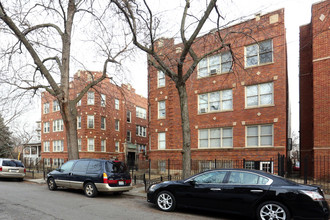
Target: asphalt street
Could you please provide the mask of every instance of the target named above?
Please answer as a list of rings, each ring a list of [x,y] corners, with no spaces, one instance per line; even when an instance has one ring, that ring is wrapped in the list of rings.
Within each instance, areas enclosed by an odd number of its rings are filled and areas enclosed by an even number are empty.
[[[238,217],[228,216],[222,214],[211,212],[186,209],[179,209],[174,212],[163,212],[157,209],[155,205],[146,202],[144,197],[126,194],[121,196],[109,194],[101,194],[95,198],[86,198],[81,190],[74,190],[62,189],[55,191],[49,191],[46,184],[39,184],[27,181],[21,182],[0,179],[0,220],[17,219],[17,220],[24,219],[80,219],[136,219],[187,219],[191,220],[206,219],[238,220],[243,218]]]

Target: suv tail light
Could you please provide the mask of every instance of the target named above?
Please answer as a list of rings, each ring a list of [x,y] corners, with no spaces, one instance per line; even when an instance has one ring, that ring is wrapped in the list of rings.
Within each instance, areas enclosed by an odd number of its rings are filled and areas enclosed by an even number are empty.
[[[103,183],[108,183],[108,177],[106,173],[103,173]]]
[[[24,173],[26,173],[26,168],[24,168]]]
[[[2,166],[0,166],[0,173],[2,170]]]

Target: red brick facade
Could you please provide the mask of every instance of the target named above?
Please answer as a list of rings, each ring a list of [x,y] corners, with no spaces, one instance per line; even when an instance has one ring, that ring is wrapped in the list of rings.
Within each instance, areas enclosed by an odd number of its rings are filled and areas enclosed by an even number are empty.
[[[109,79],[105,79],[92,89],[89,90],[93,97],[94,105],[91,98],[89,105],[87,98],[88,94],[86,93],[81,100],[81,104],[77,104],[78,117],[81,117],[81,124],[78,128],[78,139],[81,139],[81,149],[79,153],[79,158],[107,158],[105,159],[117,158],[121,160],[129,160],[133,161],[144,155],[144,152],[139,145],[146,146],[148,144],[147,121],[147,99],[135,93],[135,89],[128,85],[117,86],[111,83]],[[65,127],[59,131],[54,131],[54,121],[61,119],[60,111],[54,111],[54,98],[48,93],[44,92],[42,95],[42,111],[41,109],[42,131],[41,139],[42,145],[42,151],[41,156],[47,160],[47,158],[67,160],[67,147]],[[77,95],[90,79],[91,74],[84,71],[78,71],[75,75],[73,80],[70,84],[70,94],[72,98],[77,96]],[[55,141],[63,141],[64,149],[55,152],[54,146],[59,143]],[[94,119],[94,125],[88,128],[87,117]],[[136,113],[137,108],[145,109],[145,114]],[[49,112],[45,113],[45,104],[49,102]],[[127,140],[127,132],[131,131],[131,141]],[[92,72],[93,77],[98,78],[99,72]],[[127,114],[130,110],[131,121],[128,123]],[[88,148],[88,141],[90,138],[90,143],[94,143],[94,150],[92,144]],[[45,123],[49,123],[49,132],[45,127]],[[101,120],[105,120],[103,128],[101,128]],[[116,151],[116,142],[120,148]],[[137,125],[141,129],[137,132]],[[104,146],[101,150],[101,141]],[[101,93],[105,100],[101,99]],[[117,121],[119,124],[115,130]],[[144,132],[140,132],[142,128]]]
[[[286,43],[284,21],[284,10],[282,9],[233,26],[221,31],[222,37],[231,32],[241,32],[228,38],[235,57],[232,71],[221,74],[208,73],[207,77],[198,77],[198,66],[185,85],[187,89],[191,134],[191,151],[193,160],[232,160],[267,161],[277,158],[278,153],[286,155],[286,150],[288,123],[288,101]],[[149,127],[150,143],[148,155],[153,160],[159,160],[174,159],[181,160],[182,138],[180,106],[177,89],[169,77],[165,76],[165,86],[159,87],[158,70],[150,65],[148,68],[149,114],[150,123]],[[200,95],[218,92],[222,95],[224,90],[231,90],[232,94],[231,104],[232,108],[228,110],[212,111],[204,113],[201,107]],[[272,61],[261,64],[246,67],[245,60],[246,47],[267,40],[272,43]],[[267,105],[247,106],[246,87],[255,88],[260,91],[259,85],[267,83],[272,85],[272,101]],[[265,125],[271,127],[271,144],[247,144],[247,130],[260,129]],[[223,132],[226,127],[231,136],[232,144],[228,147],[201,147],[203,142],[211,146],[211,134],[215,128]],[[202,55],[218,46],[213,43],[217,33],[212,32],[197,39],[193,47],[197,55]],[[158,44],[158,50],[172,50],[168,56],[177,57],[180,50],[181,44],[174,45],[174,39],[162,39],[162,44]],[[159,106],[161,101],[165,102],[165,118],[159,118],[160,111]],[[163,133],[165,133],[165,149],[159,149],[163,142]],[[203,141],[201,135],[208,133],[208,139]],[[218,139],[222,143],[229,140]]]
[[[330,157],[330,69],[330,22],[329,17],[330,5],[330,1],[326,0],[312,6],[312,14],[311,23],[300,27],[300,123],[300,135],[301,157],[302,161],[306,156],[310,158],[309,173],[314,175],[314,177],[318,177],[318,173],[329,173],[330,165],[329,160],[321,164],[316,162],[321,157]]]

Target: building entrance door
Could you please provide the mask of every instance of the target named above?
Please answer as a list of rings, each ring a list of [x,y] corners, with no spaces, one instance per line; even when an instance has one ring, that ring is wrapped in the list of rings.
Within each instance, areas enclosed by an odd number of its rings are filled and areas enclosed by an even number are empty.
[[[135,163],[135,152],[128,152],[127,157],[127,165],[130,167],[134,167]]]

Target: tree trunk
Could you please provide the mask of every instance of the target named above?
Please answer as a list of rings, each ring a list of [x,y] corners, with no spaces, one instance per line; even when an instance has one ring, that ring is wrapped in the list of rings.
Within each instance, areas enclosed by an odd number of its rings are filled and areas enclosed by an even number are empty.
[[[190,149],[191,141],[191,135],[189,118],[188,105],[188,99],[187,94],[186,87],[185,83],[181,83],[180,85],[177,85],[179,96],[181,112],[182,130],[183,139],[182,158],[183,177],[184,179],[189,177],[191,172],[191,147]]]
[[[66,129],[67,140],[68,160],[77,159],[79,159],[78,143],[77,130],[77,112],[75,104],[71,101],[68,102],[70,103],[64,103],[62,113],[61,111],[64,124]]]

